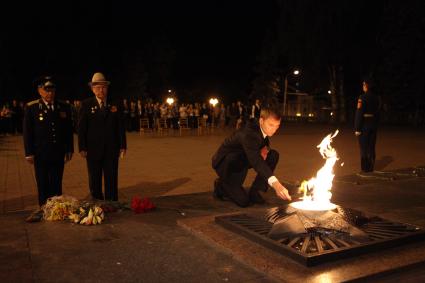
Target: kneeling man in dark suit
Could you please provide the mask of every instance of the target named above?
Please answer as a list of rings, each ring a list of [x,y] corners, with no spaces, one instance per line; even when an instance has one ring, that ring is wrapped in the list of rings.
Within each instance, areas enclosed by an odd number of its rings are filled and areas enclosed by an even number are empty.
[[[214,187],[214,196],[223,200],[227,197],[241,207],[246,207],[254,203],[264,203],[264,200],[258,191],[266,192],[270,185],[275,191],[277,196],[285,200],[291,200],[288,190],[282,185],[274,175],[273,172],[278,162],[279,156],[278,152],[270,148],[269,138],[276,132],[280,125],[281,117],[277,110],[269,107],[264,107],[261,111],[259,120],[252,119],[245,127],[236,131],[226,138],[212,158],[212,165],[219,177],[215,180]],[[244,190],[243,185],[249,168],[252,168],[258,173],[248,193]]]

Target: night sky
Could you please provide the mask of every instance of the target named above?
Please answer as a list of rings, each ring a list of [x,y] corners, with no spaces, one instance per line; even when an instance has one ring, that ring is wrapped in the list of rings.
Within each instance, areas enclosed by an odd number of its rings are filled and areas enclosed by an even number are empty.
[[[248,90],[253,68],[266,30],[272,28],[275,3],[270,1],[236,3],[236,1],[146,1],[135,4],[135,1],[78,3],[57,1],[50,4],[30,3],[22,10],[19,4],[2,11],[2,59],[8,67],[6,71],[10,77],[8,84],[19,82],[19,86],[11,96],[29,97],[28,93],[19,93],[31,91],[31,82],[36,76],[49,73],[61,78],[69,78],[63,83],[70,87],[77,87],[83,91],[93,72],[102,71],[112,80],[117,89],[126,82],[120,75],[127,65],[122,59],[127,54],[154,46],[159,41],[173,51],[173,63],[169,70],[171,77],[166,88],[186,90],[196,89],[205,92],[231,96],[235,93],[241,95]]]

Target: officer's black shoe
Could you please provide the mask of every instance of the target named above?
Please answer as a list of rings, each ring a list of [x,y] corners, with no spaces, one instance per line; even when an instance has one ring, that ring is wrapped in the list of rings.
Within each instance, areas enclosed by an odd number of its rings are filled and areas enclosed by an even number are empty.
[[[96,194],[91,194],[91,199],[89,200],[94,201],[104,201],[105,199],[103,195],[98,195],[100,194],[94,195]]]
[[[218,177],[214,182],[214,186],[213,197],[219,199],[223,201],[228,200],[228,198],[227,198],[222,190],[221,185],[221,183]]]
[[[258,204],[264,204],[265,202],[264,198],[261,195],[257,189],[255,189],[251,188],[249,192],[249,198],[251,202],[251,203]]]

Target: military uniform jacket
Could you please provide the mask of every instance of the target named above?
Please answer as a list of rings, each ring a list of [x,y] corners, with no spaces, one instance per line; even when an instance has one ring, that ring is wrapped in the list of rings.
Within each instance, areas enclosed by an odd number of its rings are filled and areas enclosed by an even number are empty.
[[[79,151],[87,151],[87,158],[95,160],[100,160],[106,157],[115,158],[119,158],[120,149],[127,149],[124,123],[121,109],[118,104],[115,103],[107,104],[102,111],[95,97],[86,99],[82,102],[79,114],[78,133]]]
[[[378,123],[379,119],[379,114],[380,102],[379,97],[372,92],[369,91],[359,96],[357,103],[357,107],[355,117],[355,131],[361,132],[363,129],[367,128],[372,129],[377,128]]]
[[[28,103],[25,108],[23,127],[23,133],[25,152],[25,156],[29,156],[33,155],[37,158],[42,159],[56,160],[63,159],[65,153],[73,153],[74,149],[73,139],[72,122],[71,110],[69,105],[65,103],[56,101],[53,103],[54,111],[49,110],[43,100],[39,99]]]
[[[273,172],[262,157],[260,150],[265,146],[269,147],[269,142],[268,137],[264,138],[258,122],[252,120],[244,127],[234,132],[228,137],[224,141],[215,154],[212,159],[212,168],[216,168],[228,153],[240,153],[245,155],[250,167],[251,167],[259,174],[267,180],[273,175]]]

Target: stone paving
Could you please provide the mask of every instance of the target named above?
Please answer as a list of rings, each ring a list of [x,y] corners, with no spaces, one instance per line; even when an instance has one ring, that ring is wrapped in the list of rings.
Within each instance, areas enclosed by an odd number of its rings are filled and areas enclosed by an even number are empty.
[[[211,157],[229,131],[224,132],[217,130],[211,134],[198,136],[196,132],[184,133],[181,137],[177,131],[166,135],[127,133],[128,145],[128,152],[124,159],[120,160],[119,175],[119,200],[127,200],[137,194],[144,196],[160,196],[184,194],[211,191],[215,174],[211,168]],[[271,140],[271,146],[280,152],[280,160],[275,173],[278,178],[290,184],[296,184],[315,175],[316,171],[323,165],[323,161],[316,147],[323,137],[335,130],[335,126],[307,124],[285,124]],[[22,136],[0,137],[0,213],[32,209],[37,206],[36,195],[37,195],[33,167],[24,160]],[[376,170],[388,171],[425,165],[425,132],[400,128],[385,128],[378,133]],[[345,182],[354,182],[352,177],[359,169],[359,151],[357,143],[350,128],[342,128],[333,143],[338,153],[340,159],[335,167],[336,181]],[[88,181],[86,163],[77,153],[65,167],[63,182],[63,193],[82,199],[88,196]],[[246,183],[247,187],[255,176],[250,170]],[[367,178],[360,181],[367,182],[377,180]]]

